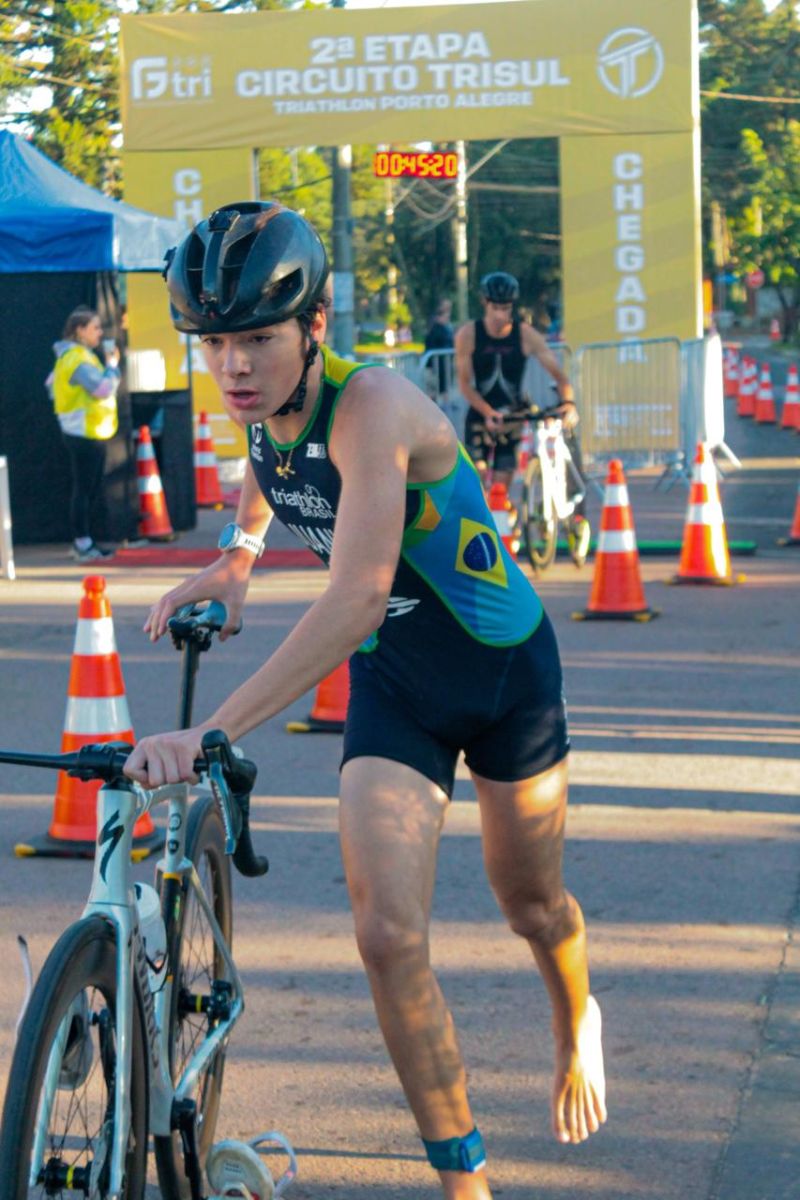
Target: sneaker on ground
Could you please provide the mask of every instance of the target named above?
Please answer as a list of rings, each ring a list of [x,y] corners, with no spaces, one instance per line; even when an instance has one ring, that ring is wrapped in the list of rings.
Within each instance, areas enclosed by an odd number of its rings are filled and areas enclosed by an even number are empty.
[[[100,548],[96,543],[91,543],[88,547],[81,549],[74,545],[71,552],[73,558],[77,561],[82,563],[107,559],[113,556],[114,551]]]

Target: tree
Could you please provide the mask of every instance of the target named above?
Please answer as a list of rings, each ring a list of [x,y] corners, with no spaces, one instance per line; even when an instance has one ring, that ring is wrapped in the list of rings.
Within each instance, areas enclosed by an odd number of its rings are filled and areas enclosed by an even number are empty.
[[[116,155],[111,144],[119,122],[116,50],[110,19],[117,14],[107,0],[11,0],[6,9],[4,24],[8,37],[4,39],[0,98],[5,109],[23,110],[29,105],[34,87],[49,87],[52,101],[44,108],[29,112],[24,121],[31,130],[34,143],[54,161],[94,186],[105,186],[113,192],[113,166]]]
[[[704,46],[701,64],[704,217],[707,268],[723,267],[738,276],[757,266],[764,269],[784,308],[784,337],[794,330],[800,242],[797,205],[798,169],[798,117],[800,113],[800,21],[794,3],[784,0],[769,14],[760,0],[700,0],[701,36]]]
[[[119,154],[120,126],[118,60],[119,6],[115,0],[6,0],[0,26],[0,118],[7,123],[24,123],[37,147],[71,174],[113,195],[121,195]],[[286,8],[292,0],[139,0],[126,11],[145,13],[262,11]],[[50,102],[34,111],[30,106],[34,89],[42,87],[50,90]]]

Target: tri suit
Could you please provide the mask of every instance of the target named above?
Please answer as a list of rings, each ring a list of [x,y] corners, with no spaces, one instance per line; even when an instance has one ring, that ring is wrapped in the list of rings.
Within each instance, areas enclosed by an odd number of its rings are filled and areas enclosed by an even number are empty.
[[[407,485],[404,536],[384,622],[350,658],[350,699],[344,737],[343,761],[368,754],[408,764],[452,794],[456,760],[461,749],[471,769],[490,780],[517,781],[541,772],[564,757],[569,748],[560,663],[554,633],[539,598],[498,537],[476,470],[460,444],[453,468],[440,480]],[[292,530],[328,565],[342,481],[327,452],[337,403],[351,374],[370,367],[341,360],[322,346],[323,374],[313,413],[294,443],[276,444],[265,425],[250,427],[250,461],[256,480],[276,518]]]
[[[482,319],[474,321],[475,334],[472,361],[475,388],[494,410],[512,410],[522,405],[522,380],[526,364],[526,357],[522,348],[520,321],[514,318],[509,334],[504,337],[495,337],[489,334]],[[465,444],[474,462],[486,461],[489,449],[486,439],[485,418],[471,406],[467,412],[465,428]],[[495,440],[493,466],[497,471],[511,471],[515,470],[520,431],[514,428],[514,432],[506,431]]]

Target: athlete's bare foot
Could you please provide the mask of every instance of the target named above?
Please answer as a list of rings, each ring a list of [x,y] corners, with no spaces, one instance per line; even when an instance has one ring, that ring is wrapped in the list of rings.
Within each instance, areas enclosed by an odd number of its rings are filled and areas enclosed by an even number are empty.
[[[579,1028],[576,1047],[565,1048],[557,1046],[553,1095],[553,1130],[557,1140],[563,1143],[580,1143],[598,1130],[607,1117],[605,1102],[605,1082],[601,1036],[601,1012],[596,1000],[590,995],[587,1002],[587,1007]]]

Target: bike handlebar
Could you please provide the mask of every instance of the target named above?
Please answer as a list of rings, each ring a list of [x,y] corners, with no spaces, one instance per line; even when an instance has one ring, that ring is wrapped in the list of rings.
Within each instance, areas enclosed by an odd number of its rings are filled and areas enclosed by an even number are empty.
[[[514,410],[507,412],[500,411],[503,417],[504,423],[512,422],[541,421],[560,418],[560,414],[561,404],[559,404],[542,409],[538,409],[531,407]]]
[[[234,864],[242,875],[252,877],[263,875],[269,870],[268,859],[254,853],[249,826],[250,795],[257,776],[257,768],[251,761],[237,756],[226,735],[220,730],[210,730],[202,738],[203,757],[193,763],[195,774],[207,774],[211,789],[220,811],[226,835],[226,853],[232,855]],[[123,778],[125,765],[133,747],[124,741],[96,744],[87,744],[74,752],[56,755],[44,755],[0,750],[0,763],[31,766],[61,770],[84,781],[102,781],[112,783]]]

